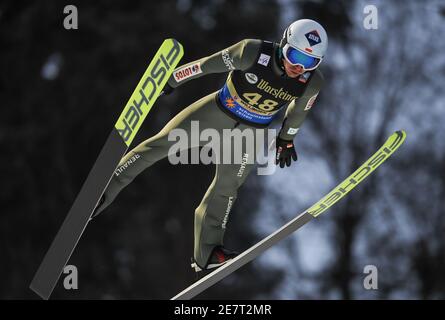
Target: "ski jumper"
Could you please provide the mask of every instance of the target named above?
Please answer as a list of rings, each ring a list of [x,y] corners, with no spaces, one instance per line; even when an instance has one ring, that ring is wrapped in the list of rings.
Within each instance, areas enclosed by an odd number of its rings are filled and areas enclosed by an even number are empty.
[[[102,211],[114,200],[118,193],[139,174],[157,161],[166,157],[172,152],[169,148],[176,142],[168,140],[169,132],[178,127],[190,134],[193,121],[199,121],[199,130],[216,129],[223,137],[222,130],[227,129],[240,129],[265,130],[281,109],[287,106],[285,117],[279,135],[282,139],[293,140],[310,109],[323,83],[323,77],[318,69],[305,73],[297,78],[288,78],[282,68],[279,45],[275,43],[253,39],[245,39],[230,47],[214,54],[181,66],[175,70],[168,82],[171,87],[176,88],[189,81],[208,74],[229,72],[226,82],[221,89],[202,98],[185,108],[169,121],[159,133],[141,143],[124,156],[118,166],[105,192],[105,200],[97,212]],[[201,202],[195,211],[194,232],[194,260],[204,268],[214,247],[222,244],[230,211],[237,197],[238,190],[254,166],[256,154],[249,154],[247,146],[243,145],[241,151],[250,161],[241,165],[217,163],[215,176]],[[226,142],[222,137],[221,145]],[[206,143],[198,142],[201,146]]]

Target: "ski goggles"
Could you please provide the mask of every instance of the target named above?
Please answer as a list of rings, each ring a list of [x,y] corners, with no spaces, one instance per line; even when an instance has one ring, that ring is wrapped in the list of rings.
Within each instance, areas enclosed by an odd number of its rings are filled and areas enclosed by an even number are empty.
[[[313,57],[297,49],[292,47],[288,44],[286,44],[283,49],[283,54],[285,58],[290,64],[294,65],[298,65],[302,66],[305,70],[312,70],[318,67],[322,59]]]

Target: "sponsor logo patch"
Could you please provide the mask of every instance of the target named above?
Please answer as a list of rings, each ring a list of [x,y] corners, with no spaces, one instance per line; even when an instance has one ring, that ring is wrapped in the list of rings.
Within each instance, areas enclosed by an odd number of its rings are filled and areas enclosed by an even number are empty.
[[[233,98],[228,98],[224,100],[225,106],[229,108],[234,108],[236,106],[235,102]]]
[[[307,111],[311,109],[315,100],[316,99],[318,94],[317,94],[313,96],[308,100],[306,107],[305,106],[304,111]]]
[[[289,128],[287,132],[287,134],[288,134],[292,135],[297,133],[299,129],[300,128]]]
[[[226,224],[227,226],[228,219],[233,202],[234,198],[235,197],[229,197],[228,200],[227,206],[221,227],[222,229],[226,229]]]
[[[115,175],[118,176],[122,173],[130,166],[136,162],[140,157],[140,155],[136,153],[131,157],[123,164],[121,166],[117,167],[115,171]]]
[[[258,82],[258,78],[255,74],[251,73],[246,73],[245,76],[247,81],[252,84],[256,84]]]
[[[174,77],[176,81],[178,83],[187,79],[195,75],[202,73],[202,69],[201,68],[200,63],[196,63],[185,67],[183,67],[173,72]]]
[[[263,80],[265,79],[261,79],[257,85],[256,87],[261,90],[275,97],[276,98],[281,99],[287,101],[291,101],[297,98],[297,96],[293,96],[292,94],[287,91],[282,88],[284,87],[276,88],[272,87],[269,83],[270,82]]]
[[[262,53],[259,58],[257,62],[257,63],[262,65],[264,66],[268,66],[269,62],[271,57],[268,55]]]
[[[244,153],[241,163],[240,168],[237,174],[237,177],[242,177],[246,167],[246,163],[247,165],[249,155],[246,153]]]
[[[311,47],[312,46],[316,45],[320,43],[321,43],[321,39],[317,31],[315,30],[313,30],[305,34],[305,36],[307,39]]]
[[[231,70],[235,70],[235,67],[233,63],[233,59],[230,56],[228,49],[226,49],[222,51],[222,58],[224,63],[230,71]]]

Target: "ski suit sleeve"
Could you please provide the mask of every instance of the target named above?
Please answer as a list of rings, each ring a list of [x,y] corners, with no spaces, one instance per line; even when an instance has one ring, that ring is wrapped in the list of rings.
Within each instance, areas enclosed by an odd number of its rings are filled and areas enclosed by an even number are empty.
[[[305,91],[304,95],[290,102],[287,108],[282,126],[279,135],[280,139],[292,141],[296,135],[310,110],[311,109],[316,98],[323,85],[324,80],[321,73],[318,69],[313,78]]]
[[[225,49],[211,55],[191,62],[176,68],[169,80],[168,83],[171,87],[175,88],[189,81],[203,76],[208,74],[228,72],[234,70],[245,70],[253,64],[260,48],[261,44],[261,40],[253,39],[245,39]]]

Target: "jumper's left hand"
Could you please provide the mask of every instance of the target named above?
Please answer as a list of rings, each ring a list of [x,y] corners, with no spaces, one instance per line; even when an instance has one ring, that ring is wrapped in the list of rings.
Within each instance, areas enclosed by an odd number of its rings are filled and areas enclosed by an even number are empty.
[[[291,160],[297,161],[297,155],[296,151],[294,147],[293,141],[284,140],[279,137],[277,137],[276,142],[276,165],[278,165],[279,164],[282,169],[285,165],[289,167],[291,164]]]

